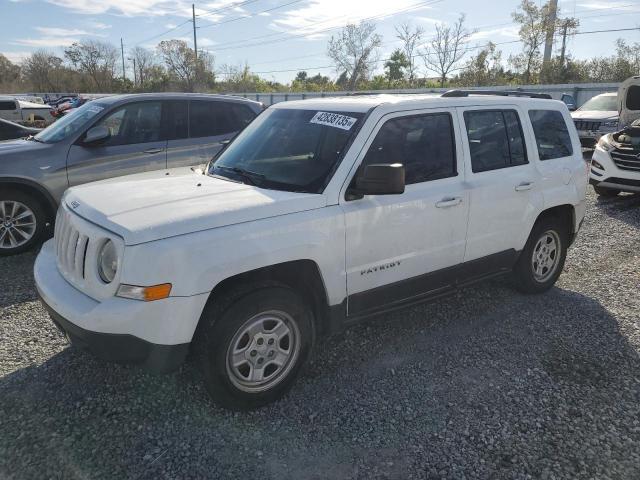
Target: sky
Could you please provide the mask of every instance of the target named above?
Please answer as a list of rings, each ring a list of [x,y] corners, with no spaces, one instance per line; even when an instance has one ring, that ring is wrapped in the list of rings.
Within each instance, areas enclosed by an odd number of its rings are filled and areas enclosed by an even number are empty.
[[[326,54],[327,41],[346,24],[366,20],[375,22],[384,40],[378,56],[383,59],[402,44],[395,37],[394,27],[404,22],[424,28],[426,41],[433,35],[436,23],[454,23],[460,14],[466,14],[466,26],[474,32],[470,46],[482,46],[491,41],[498,44],[505,60],[511,53],[519,51],[517,29],[510,17],[519,2],[515,0],[268,0],[229,0],[195,1],[198,48],[213,53],[217,70],[224,64],[238,66],[247,63],[253,71],[268,79],[289,82],[299,70],[306,70],[311,76],[319,73],[335,78],[336,72]],[[176,0],[0,0],[0,52],[16,63],[37,49],[46,49],[62,56],[64,47],[78,41],[93,39],[108,41],[119,47],[122,38],[126,59],[128,49],[138,45],[154,49],[159,41],[174,38],[184,39],[193,47],[192,1]],[[560,15],[580,18],[580,32],[640,27],[640,0],[559,0]],[[575,58],[612,55],[615,41],[619,37],[631,42],[640,42],[640,30],[631,31],[585,34],[569,38],[568,49]],[[128,75],[132,77],[131,62],[126,60]],[[377,70],[381,72],[383,67],[380,61]]]

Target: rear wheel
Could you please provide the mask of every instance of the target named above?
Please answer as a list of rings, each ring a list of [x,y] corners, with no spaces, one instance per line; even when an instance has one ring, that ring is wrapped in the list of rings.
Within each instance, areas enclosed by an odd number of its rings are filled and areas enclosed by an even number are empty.
[[[524,293],[541,293],[551,288],[557,280],[564,266],[569,238],[569,227],[555,217],[547,217],[537,221],[519,258],[514,269],[514,274],[517,288]]]
[[[215,401],[225,407],[235,409],[249,409],[256,408],[276,400],[286,393],[294,382],[309,355],[313,342],[313,320],[311,311],[296,292],[285,286],[258,287],[254,290],[243,289],[247,294],[232,294],[230,301],[222,301],[210,311],[205,313],[204,324],[198,346],[207,390]]]
[[[612,189],[603,187],[595,186],[594,184],[594,190],[598,196],[609,198],[617,196],[621,191],[616,189]]]
[[[0,195],[0,256],[4,256],[16,254],[26,251],[34,247],[41,239],[46,228],[46,214],[41,204],[35,199],[29,195],[19,191],[8,189]]]

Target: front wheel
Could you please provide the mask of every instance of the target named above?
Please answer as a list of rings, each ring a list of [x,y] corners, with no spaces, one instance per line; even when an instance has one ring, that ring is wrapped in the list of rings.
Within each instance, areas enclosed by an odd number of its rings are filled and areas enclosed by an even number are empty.
[[[568,227],[556,218],[550,217],[539,220],[535,225],[514,269],[516,287],[524,293],[541,293],[551,288],[557,280],[564,266],[569,238]]]
[[[0,256],[6,256],[21,253],[30,249],[36,245],[42,237],[46,226],[46,214],[40,203],[29,195],[19,191],[7,189],[0,197]]]
[[[205,313],[203,329],[199,347],[205,382],[208,391],[216,403],[231,409],[249,409],[256,408],[276,400],[286,393],[293,384],[310,353],[314,336],[312,313],[300,296],[290,288],[283,286],[269,286],[250,291],[243,295],[232,295],[233,299],[220,309],[213,307],[212,311]]]

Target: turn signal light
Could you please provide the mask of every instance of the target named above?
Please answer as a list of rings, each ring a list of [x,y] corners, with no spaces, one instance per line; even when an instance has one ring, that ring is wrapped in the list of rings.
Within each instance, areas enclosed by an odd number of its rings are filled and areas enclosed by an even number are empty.
[[[116,295],[119,297],[144,301],[153,301],[168,298],[172,288],[172,283],[166,283],[147,287],[122,284],[119,287]]]

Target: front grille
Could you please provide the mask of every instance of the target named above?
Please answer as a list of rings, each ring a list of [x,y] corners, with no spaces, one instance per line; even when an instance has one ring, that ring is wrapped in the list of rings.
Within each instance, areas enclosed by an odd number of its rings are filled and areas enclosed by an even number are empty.
[[[617,148],[610,152],[611,157],[616,166],[621,169],[631,171],[640,172],[640,157],[639,159],[640,152],[632,149],[627,149]]]
[[[71,217],[72,214],[60,208],[57,215],[54,236],[58,268],[63,275],[69,280],[77,282],[85,279],[85,266],[87,251],[89,244],[89,237],[80,232],[73,224]]]
[[[576,120],[574,122],[577,130],[580,131],[597,131],[600,127],[602,122],[598,121]]]

